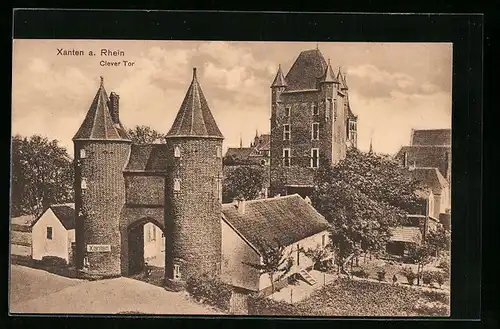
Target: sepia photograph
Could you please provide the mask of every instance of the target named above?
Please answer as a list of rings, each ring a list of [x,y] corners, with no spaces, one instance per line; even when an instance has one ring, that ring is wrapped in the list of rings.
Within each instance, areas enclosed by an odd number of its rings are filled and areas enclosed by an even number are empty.
[[[154,315],[364,317],[450,317],[452,130],[452,102],[453,44],[436,42],[338,42],[13,39],[12,70],[9,310],[11,314],[131,314]]]

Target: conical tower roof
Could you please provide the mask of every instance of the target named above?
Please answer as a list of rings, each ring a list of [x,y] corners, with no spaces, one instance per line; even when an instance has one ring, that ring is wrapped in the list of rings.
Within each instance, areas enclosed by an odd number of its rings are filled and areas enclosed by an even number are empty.
[[[341,72],[341,71],[339,66],[339,70],[337,74],[337,80],[339,81],[341,89],[344,90],[349,89],[347,88],[347,84],[345,78],[345,77]]]
[[[197,79],[196,68],[193,68],[193,79],[170,130],[167,134],[165,138],[178,137],[192,137],[215,138],[224,138],[218,127],[214,118],[210,110],[201,88]]]
[[[279,65],[277,74],[271,86],[271,88],[278,87],[286,87],[287,85],[284,75],[281,68],[281,65]]]
[[[330,59],[328,59],[328,64],[324,74],[321,79],[320,81],[323,83],[339,83],[337,78],[336,78],[330,63]]]
[[[103,79],[101,76],[101,82],[98,90],[83,122],[79,129],[73,138],[73,140],[121,140],[128,141],[130,140],[121,124],[117,124],[113,123],[108,105],[109,99],[103,84]]]

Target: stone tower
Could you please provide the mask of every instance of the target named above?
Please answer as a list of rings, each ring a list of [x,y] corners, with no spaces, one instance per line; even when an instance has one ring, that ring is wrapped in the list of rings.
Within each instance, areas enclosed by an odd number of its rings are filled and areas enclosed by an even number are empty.
[[[222,149],[223,137],[213,117],[198,81],[194,67],[192,81],[171,128],[166,137],[167,151],[171,156],[166,182],[166,195],[165,226],[168,237],[166,241],[166,256],[165,279],[167,286],[174,289],[181,288],[190,276],[203,274],[216,275],[220,274],[221,258],[221,224],[222,184]]]
[[[122,171],[128,160],[131,142],[119,119],[119,96],[113,93],[108,97],[101,78],[101,83],[83,122],[73,139],[74,145],[75,187],[75,210],[76,226],[75,230],[76,248],[76,265],[81,275],[102,277],[111,276],[119,276],[121,272],[120,263],[121,245],[120,228],[120,214],[125,201],[125,185]]]

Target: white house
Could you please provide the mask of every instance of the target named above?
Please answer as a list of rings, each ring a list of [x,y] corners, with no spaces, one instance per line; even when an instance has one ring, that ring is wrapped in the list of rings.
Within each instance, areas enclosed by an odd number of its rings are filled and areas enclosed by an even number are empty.
[[[74,203],[62,204],[52,205],[39,216],[32,224],[32,258],[36,260],[41,260],[45,256],[55,256],[64,259],[70,264],[73,260],[72,246],[75,241],[75,234]]]
[[[279,282],[275,282],[275,289],[286,286],[291,275],[299,275],[310,284],[316,283],[308,273],[314,263],[301,251],[310,249],[323,248],[328,244],[328,222],[310,204],[297,194],[287,196],[247,201],[241,201],[237,203],[223,204],[222,209],[222,252],[221,277],[224,282],[233,286],[249,291],[257,292],[264,296],[271,294],[271,282],[268,274],[261,274],[254,268],[245,263],[255,264],[262,263],[262,250],[263,244],[272,245],[278,243],[285,248],[284,256],[290,256],[293,260],[293,267]],[[277,273],[276,277],[281,274]]]
[[[165,238],[162,230],[152,223],[148,223],[144,225],[144,258],[146,262],[151,265],[159,267],[165,267]]]
[[[10,240],[11,246],[10,251],[11,255],[26,256],[31,256],[31,245],[32,241],[31,236],[31,224],[35,218],[30,215],[26,215],[22,216],[16,217],[11,218],[11,223]]]

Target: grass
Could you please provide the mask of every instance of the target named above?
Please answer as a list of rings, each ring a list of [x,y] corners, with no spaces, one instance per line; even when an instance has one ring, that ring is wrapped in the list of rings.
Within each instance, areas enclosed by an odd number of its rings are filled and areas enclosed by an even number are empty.
[[[435,292],[423,291],[404,286],[398,285],[382,284],[377,282],[342,279],[336,281],[315,292],[309,297],[297,304],[298,308],[311,310],[311,315],[344,316],[393,316],[397,317],[414,316],[445,316],[449,314],[449,297],[443,292]],[[432,302],[441,302],[436,306],[422,307]],[[444,306],[442,302],[446,302]]]

